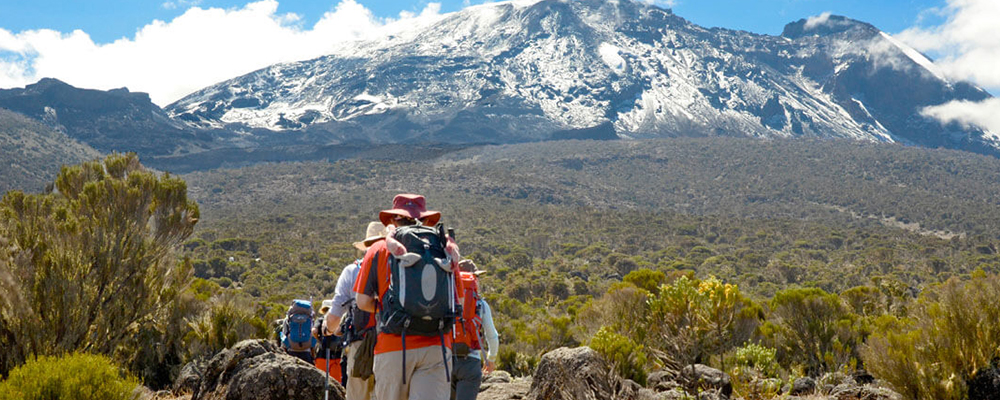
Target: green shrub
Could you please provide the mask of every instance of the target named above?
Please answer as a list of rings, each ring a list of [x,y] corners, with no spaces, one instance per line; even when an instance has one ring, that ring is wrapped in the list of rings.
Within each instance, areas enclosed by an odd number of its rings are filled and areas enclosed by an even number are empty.
[[[198,205],[188,199],[185,181],[167,174],[159,175],[143,168],[135,154],[113,154],[102,160],[64,167],[53,184],[56,191],[42,194],[27,194],[16,191],[9,192],[0,199],[0,236],[4,241],[0,247],[0,375],[35,356],[66,353],[82,349],[102,354],[113,354],[133,336],[135,327],[159,323],[170,315],[189,277],[188,263],[179,263],[170,253],[190,236],[199,217]],[[155,342],[142,345],[156,346]]]
[[[647,360],[643,346],[607,327],[602,327],[591,340],[590,347],[606,358],[621,376],[645,385],[647,377],[645,367]]]
[[[736,349],[735,354],[735,361],[738,366],[750,368],[757,370],[764,376],[769,378],[773,378],[777,376],[778,366],[776,359],[776,349],[770,348],[754,343],[749,343]]]
[[[907,399],[963,399],[967,390],[966,383],[979,369],[988,365],[993,357],[1000,356],[1000,302],[1000,277],[977,271],[969,281],[963,282],[954,278],[922,295],[908,319],[900,319],[890,316],[879,318],[875,332],[862,349],[861,354],[866,366],[874,375],[887,382]]]
[[[829,293],[817,288],[789,289],[778,292],[770,301],[771,311],[768,322],[760,329],[768,345],[778,349],[778,358],[784,365],[800,364],[806,368],[806,373],[812,376],[835,370],[840,367],[852,365],[856,359],[856,345],[863,340],[858,316],[850,312],[849,308],[838,295]]]
[[[249,301],[242,301],[229,293],[212,299],[211,308],[207,310],[200,317],[189,324],[191,330],[186,338],[188,349],[193,355],[210,355],[227,348],[231,347],[242,340],[267,338],[269,334],[268,324],[254,313]]]
[[[653,294],[658,294],[660,286],[666,282],[667,277],[663,272],[642,268],[630,272],[624,276],[623,281],[630,283]]]
[[[662,285],[658,294],[649,298],[646,323],[649,330],[647,346],[658,351],[657,356],[659,361],[672,368],[678,368],[704,358],[720,355],[739,344],[747,341],[756,328],[762,309],[751,300],[743,296],[736,285],[725,283],[714,277],[704,280],[691,279],[686,276],[682,276],[669,285]]]
[[[139,384],[136,378],[127,375],[123,376],[120,369],[104,356],[80,353],[64,356],[43,356],[12,369],[7,380],[0,382],[0,400],[130,400],[136,398],[136,389]]]
[[[501,347],[498,356],[498,362],[497,369],[506,371],[514,376],[527,376],[532,374],[539,361],[538,356],[530,356],[516,351],[508,347]]]

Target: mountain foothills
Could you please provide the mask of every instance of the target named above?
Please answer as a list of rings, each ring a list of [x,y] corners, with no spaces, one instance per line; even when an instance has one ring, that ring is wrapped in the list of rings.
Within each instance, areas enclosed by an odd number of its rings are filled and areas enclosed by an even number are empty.
[[[50,184],[63,164],[74,164],[100,157],[100,152],[74,139],[67,137],[65,133],[56,131],[38,121],[17,113],[0,108],[0,161],[0,193],[15,189],[37,191]]]
[[[79,89],[48,78],[22,89],[0,90],[0,106],[33,118],[101,151],[137,151],[148,166],[179,172],[268,161],[341,159],[353,157],[374,145],[406,143],[427,146],[458,146],[566,139],[632,139],[693,136],[828,137],[956,149],[998,156],[1000,143],[992,133],[958,124],[943,124],[921,114],[922,108],[957,100],[980,101],[991,95],[969,83],[946,80],[927,58],[869,24],[837,16],[791,22],[780,37],[698,26],[666,10],[638,1],[548,0],[503,2],[474,6],[389,38],[353,43],[319,59],[276,65],[202,89],[160,110],[145,94],[118,89],[105,92]]]
[[[999,204],[995,186],[1000,159],[960,151],[934,150],[841,140],[761,140],[730,138],[675,138],[645,141],[566,141],[467,148],[422,161],[382,160],[264,164],[233,170],[204,171],[185,175],[191,197],[200,203],[204,223],[182,247],[193,268],[198,295],[252,297],[255,313],[277,317],[292,297],[333,292],[337,273],[355,257],[349,239],[397,192],[427,193],[430,206],[442,212],[445,224],[455,227],[464,254],[488,271],[481,279],[502,336],[500,367],[517,375],[533,373],[543,354],[559,347],[589,344],[618,365],[622,374],[642,383],[652,371],[697,359],[733,374],[734,390],[744,399],[778,397],[782,383],[835,371],[855,373],[864,368],[909,398],[958,398],[1000,343],[988,331],[1000,328],[987,314],[998,309],[987,298],[1000,290]],[[914,380],[915,368],[933,364],[927,380]],[[969,363],[956,352],[983,351]],[[952,327],[946,318],[979,322]],[[893,348],[915,349],[908,353],[892,353]]]

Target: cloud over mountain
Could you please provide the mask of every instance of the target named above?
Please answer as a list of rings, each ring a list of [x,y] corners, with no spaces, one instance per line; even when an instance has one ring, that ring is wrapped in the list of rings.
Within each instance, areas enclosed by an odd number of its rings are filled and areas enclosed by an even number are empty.
[[[277,63],[309,59],[345,50],[345,43],[393,34],[402,30],[436,21],[440,18],[440,5],[431,2],[419,14],[407,12],[394,19],[377,18],[365,7],[353,0],[343,0],[311,27],[302,27],[301,16],[294,14],[278,14],[278,0],[261,0],[239,8],[229,9],[193,7],[170,22],[155,20],[137,31],[134,37],[120,39],[111,43],[95,43],[86,32],[78,30],[68,33],[44,29],[15,33],[0,28],[0,87],[24,86],[45,77],[56,77],[75,86],[104,89],[126,86],[135,91],[149,92],[154,103],[164,105],[200,88]]]
[[[941,9],[933,10],[946,18],[946,23],[931,27],[915,27],[900,33],[898,37],[918,50],[940,55],[935,63],[948,77],[958,80],[969,80],[990,88],[1000,88],[1000,35],[997,23],[1000,18],[1000,2],[993,0],[948,0],[947,6]],[[981,103],[955,102],[926,109],[925,113],[946,122],[957,121],[981,127],[1000,134],[1000,118],[994,117],[1000,114],[1000,101],[986,101]]]

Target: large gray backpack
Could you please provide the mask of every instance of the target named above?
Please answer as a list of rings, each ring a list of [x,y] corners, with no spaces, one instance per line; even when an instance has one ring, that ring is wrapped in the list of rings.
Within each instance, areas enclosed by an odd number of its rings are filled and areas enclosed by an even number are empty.
[[[403,266],[397,258],[390,256],[390,284],[381,301],[381,308],[378,314],[378,332],[402,335],[404,364],[406,340],[407,335],[440,337],[444,355],[444,335],[452,330],[457,316],[455,300],[456,292],[454,277],[446,250],[447,239],[443,225],[439,224],[434,228],[419,225],[399,227],[393,237],[406,247],[407,252],[420,255],[420,260],[410,266]]]

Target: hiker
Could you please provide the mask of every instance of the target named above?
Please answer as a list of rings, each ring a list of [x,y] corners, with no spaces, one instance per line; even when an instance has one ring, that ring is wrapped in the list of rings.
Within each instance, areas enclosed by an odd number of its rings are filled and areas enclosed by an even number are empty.
[[[481,382],[484,373],[488,374],[495,369],[495,360],[498,353],[499,342],[489,306],[479,294],[478,276],[486,271],[479,269],[471,259],[466,259],[459,262],[461,289],[464,293],[463,312],[462,317],[456,322],[455,331],[457,335],[453,346],[454,358],[454,369],[452,383],[452,400],[475,400],[478,395]]]
[[[313,326],[313,334],[318,340],[318,347],[314,353],[316,355],[314,365],[319,369],[334,379],[338,382],[342,382],[341,358],[342,350],[341,340],[338,336],[331,334],[326,334],[322,329],[326,315],[332,307],[333,300],[323,300],[320,310],[319,316]]]
[[[375,398],[380,400],[433,399],[444,400],[450,397],[451,332],[459,304],[457,264],[459,258],[457,246],[445,236],[443,227],[437,224],[440,219],[440,212],[426,210],[424,196],[410,194],[399,194],[393,200],[393,208],[379,212],[379,220],[387,226],[387,238],[370,246],[363,259],[354,289],[358,306],[362,310],[376,314],[379,330],[374,349]]]
[[[282,326],[281,336],[281,343],[282,347],[288,354],[301,359],[313,366],[314,356],[313,352],[318,341],[312,334],[312,324],[313,314],[311,301],[307,300],[294,300],[287,313]]]
[[[380,222],[370,222],[366,229],[365,240],[353,243],[358,259],[344,268],[338,279],[334,297],[331,301],[332,305],[325,318],[325,332],[342,336],[346,346],[344,358],[347,362],[343,370],[346,377],[346,400],[371,400],[374,387],[374,379],[371,366],[371,351],[374,347],[375,333],[374,335],[375,321],[372,315],[357,308],[353,287],[357,278],[361,260],[370,245],[385,238],[385,226]],[[369,342],[365,353],[361,352],[366,336]],[[362,365],[367,366],[357,368],[359,357],[368,359],[360,359]]]

